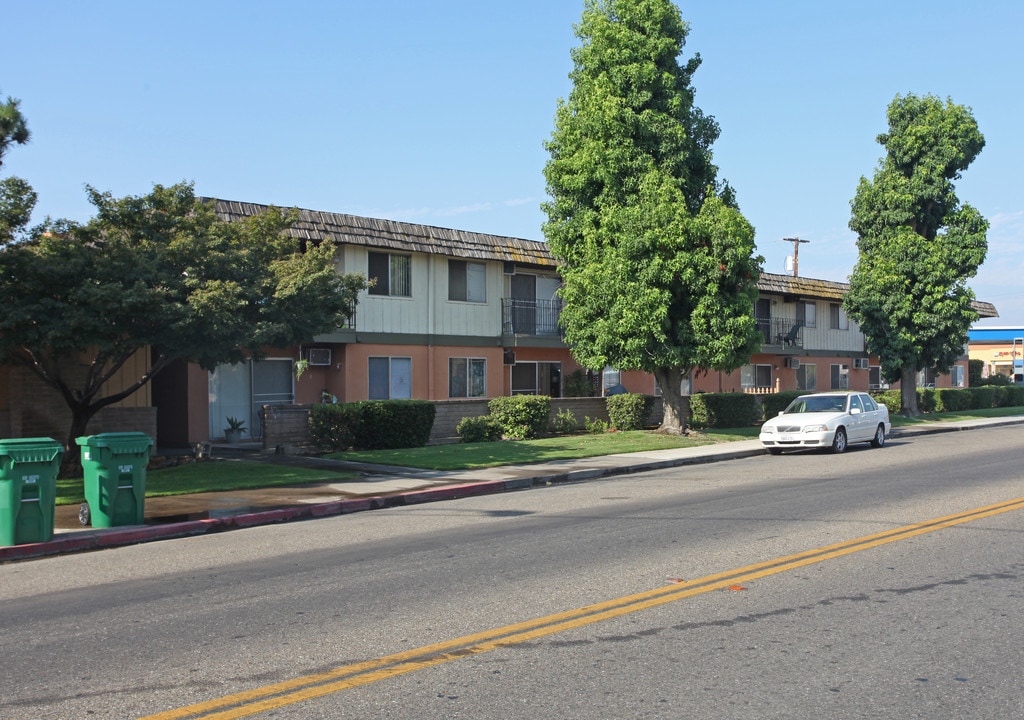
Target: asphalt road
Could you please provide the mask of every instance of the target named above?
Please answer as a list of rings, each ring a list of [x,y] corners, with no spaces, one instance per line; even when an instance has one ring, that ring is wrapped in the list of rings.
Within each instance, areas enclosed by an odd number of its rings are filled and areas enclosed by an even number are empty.
[[[756,458],[206,536],[0,566],[0,718],[588,718],[1024,718],[1024,656],[1019,629],[1024,610],[1024,434],[1019,426],[894,441],[880,451],[859,445],[843,456],[816,454]]]

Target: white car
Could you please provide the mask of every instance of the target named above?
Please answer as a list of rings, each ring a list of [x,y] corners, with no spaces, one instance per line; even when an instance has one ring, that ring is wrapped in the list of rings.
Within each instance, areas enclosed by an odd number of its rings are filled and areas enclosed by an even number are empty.
[[[882,447],[891,429],[888,407],[878,403],[865,392],[834,392],[805,395],[797,398],[783,411],[763,424],[759,436],[761,443],[772,454],[779,454],[784,450],[796,450],[816,448],[830,448],[833,453],[843,453],[851,443],[870,442],[873,447]]]

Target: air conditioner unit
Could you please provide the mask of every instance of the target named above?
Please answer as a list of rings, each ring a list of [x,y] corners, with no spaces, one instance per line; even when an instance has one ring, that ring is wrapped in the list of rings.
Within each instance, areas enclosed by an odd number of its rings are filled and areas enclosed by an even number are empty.
[[[311,366],[330,366],[332,359],[332,352],[330,348],[310,348],[308,351],[308,361]]]
[[[785,360],[785,367],[793,369],[799,369],[800,365],[800,361],[799,358],[793,357],[787,357]]]
[[[868,358],[853,358],[853,365],[854,369],[868,369]]]
[[[515,274],[516,267],[514,262],[510,261],[503,261],[503,273],[507,275],[511,275]]]

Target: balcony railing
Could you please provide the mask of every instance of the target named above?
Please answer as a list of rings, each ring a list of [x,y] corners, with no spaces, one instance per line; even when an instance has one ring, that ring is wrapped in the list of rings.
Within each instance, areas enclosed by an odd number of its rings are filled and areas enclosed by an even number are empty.
[[[559,300],[535,300],[512,298],[502,298],[502,332],[507,335],[560,336],[561,332],[558,322],[563,303]]]
[[[803,348],[803,325],[793,320],[778,318],[757,318],[757,327],[763,337],[762,344],[767,345],[798,348]]]

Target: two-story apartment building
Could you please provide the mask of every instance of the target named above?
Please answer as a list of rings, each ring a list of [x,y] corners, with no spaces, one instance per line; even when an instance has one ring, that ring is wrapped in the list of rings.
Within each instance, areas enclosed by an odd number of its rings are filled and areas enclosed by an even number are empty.
[[[144,392],[105,412],[94,431],[109,429],[103,418],[118,412],[154,413],[159,446],[183,446],[224,435],[225,417],[242,418],[254,439],[262,434],[260,409],[265,405],[398,398],[444,400],[528,393],[562,396],[566,377],[579,368],[559,333],[558,265],[542,242],[340,214],[302,210],[292,232],[308,243],[333,242],[338,272],[366,274],[375,284],[361,295],[350,321],[303,347],[269,349],[265,359],[217,368],[212,374],[182,361],[160,373]],[[863,335],[840,307],[847,284],[766,273],[759,280],[760,295],[753,310],[764,342],[748,365],[732,373],[694,371],[685,392],[863,389],[878,388],[882,381],[876,361],[865,352]],[[60,433],[61,400],[41,388],[30,402],[24,397],[24,371],[0,367],[0,428],[7,427],[6,436]],[[592,373],[598,393],[619,384],[632,392],[658,393],[652,375],[606,368]],[[216,210],[223,219],[236,220],[264,211],[267,206],[216,200]],[[921,377],[922,384],[963,385],[966,379],[966,354],[949,375]],[[976,303],[981,317],[996,317],[995,309],[987,303]],[[36,426],[26,420],[45,417],[51,407],[54,423]],[[309,366],[297,377],[298,361]]]

